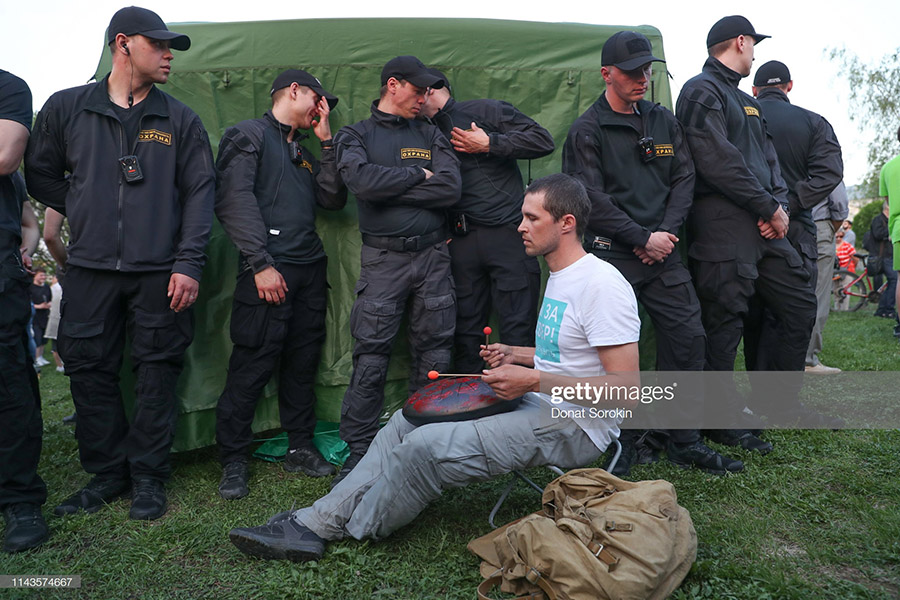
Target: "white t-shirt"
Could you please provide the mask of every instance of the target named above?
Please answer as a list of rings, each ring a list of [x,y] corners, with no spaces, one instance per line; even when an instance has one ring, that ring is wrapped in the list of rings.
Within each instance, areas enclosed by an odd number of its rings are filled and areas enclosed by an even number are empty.
[[[537,322],[534,367],[540,371],[576,377],[592,377],[606,374],[597,352],[596,347],[619,345],[639,341],[640,322],[633,288],[617,269],[592,254],[587,254],[576,262],[561,270],[550,273]],[[585,417],[574,419],[600,449],[605,449],[610,442],[610,436],[619,434],[618,423],[614,420]],[[551,405],[560,408],[579,409],[579,405],[564,402]],[[550,396],[542,395],[549,404]]]

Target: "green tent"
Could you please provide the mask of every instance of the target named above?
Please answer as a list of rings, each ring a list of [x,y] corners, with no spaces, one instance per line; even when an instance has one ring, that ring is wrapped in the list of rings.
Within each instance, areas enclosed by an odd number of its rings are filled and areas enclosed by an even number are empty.
[[[241,120],[260,116],[270,107],[269,90],[274,77],[285,68],[304,68],[315,75],[341,100],[331,116],[333,130],[369,117],[371,102],[378,97],[381,67],[396,55],[414,54],[428,65],[441,69],[450,79],[456,99],[493,98],[506,100],[547,128],[556,140],[557,150],[549,156],[520,166],[526,177],[536,178],[560,170],[561,148],[570,125],[604,90],[600,69],[600,51],[608,36],[626,27],[472,19],[325,19],[260,22],[171,24],[171,29],[190,35],[193,44],[188,52],[175,52],[173,72],[163,89],[196,110],[208,130],[215,151],[223,130]],[[237,252],[217,222],[211,235],[206,266],[195,311],[196,331],[178,387],[181,408],[175,450],[186,450],[214,443],[214,408],[224,385],[231,346],[229,336],[230,308],[238,262]],[[340,213],[321,212],[316,221],[329,258],[328,333],[317,378],[317,415],[323,420],[338,421],[343,393],[350,376],[353,340],[348,327],[354,285],[358,276],[360,236],[356,224],[356,207],[353,198]],[[390,367],[386,392],[390,410],[405,401],[408,355],[405,337],[401,332]],[[268,385],[257,410],[254,429],[258,431],[279,427],[275,380]],[[653,74],[649,97],[671,108],[670,86],[664,68]],[[628,27],[650,38],[655,56],[664,57],[661,34],[655,27]],[[95,77],[103,77],[110,69],[110,54],[105,48]]]

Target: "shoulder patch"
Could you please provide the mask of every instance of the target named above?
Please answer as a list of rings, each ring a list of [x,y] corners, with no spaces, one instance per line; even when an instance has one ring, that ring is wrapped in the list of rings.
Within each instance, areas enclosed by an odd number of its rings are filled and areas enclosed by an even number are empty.
[[[431,160],[431,153],[430,149],[412,148],[400,148],[400,155],[401,159],[416,159]]]
[[[140,142],[155,142],[170,146],[172,141],[172,134],[153,129],[149,130],[140,130],[138,140]]]
[[[743,106],[746,115],[749,116],[753,116],[759,118],[760,114],[759,110],[755,107],[751,106]]]
[[[672,144],[655,144],[656,156],[674,156],[674,148]]]

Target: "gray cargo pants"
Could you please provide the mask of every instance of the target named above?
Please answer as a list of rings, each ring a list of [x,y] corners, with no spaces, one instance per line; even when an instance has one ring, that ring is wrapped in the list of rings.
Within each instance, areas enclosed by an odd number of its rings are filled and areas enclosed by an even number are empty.
[[[410,522],[446,488],[459,487],[516,470],[551,464],[566,468],[580,467],[596,460],[602,453],[572,419],[551,419],[549,406],[538,394],[528,393],[515,411],[470,421],[430,424],[419,427],[412,426],[398,410],[376,437],[362,460],[331,492],[313,504],[294,513],[294,518],[326,540],[337,540],[345,537],[381,539]]]

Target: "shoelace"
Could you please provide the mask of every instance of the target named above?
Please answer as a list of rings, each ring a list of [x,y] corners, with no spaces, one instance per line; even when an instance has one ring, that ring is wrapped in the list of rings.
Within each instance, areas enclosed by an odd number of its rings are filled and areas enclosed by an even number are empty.
[[[147,495],[152,496],[158,488],[158,484],[151,480],[140,480],[135,483],[134,496],[136,498],[143,495]]]
[[[15,504],[7,509],[10,519],[18,521],[30,521],[32,525],[41,517],[40,509],[32,505],[26,504]]]

